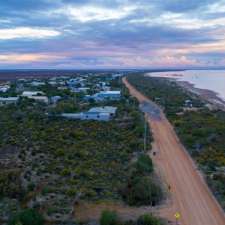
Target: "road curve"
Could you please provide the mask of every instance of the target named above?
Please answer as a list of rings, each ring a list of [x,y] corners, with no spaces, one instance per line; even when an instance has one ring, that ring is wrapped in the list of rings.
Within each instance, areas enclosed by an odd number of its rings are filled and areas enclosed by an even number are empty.
[[[169,187],[171,199],[166,206],[162,208],[159,212],[160,215],[172,221],[175,220],[174,216],[176,212],[179,212],[181,216],[179,220],[179,224],[184,225],[225,225],[225,216],[222,209],[212,194],[193,161],[180,142],[171,125],[161,110],[160,111],[160,119],[156,119],[146,112],[147,118],[153,134],[154,142],[154,149],[157,153],[153,158],[156,167]],[[158,108],[158,106],[131,86],[125,78],[123,78],[123,82],[129,90],[131,95],[135,97],[142,104],[148,102]]]

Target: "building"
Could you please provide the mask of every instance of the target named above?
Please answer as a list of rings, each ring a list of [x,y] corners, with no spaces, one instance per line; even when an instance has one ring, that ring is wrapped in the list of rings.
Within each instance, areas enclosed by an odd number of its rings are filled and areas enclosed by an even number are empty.
[[[87,80],[80,77],[77,78],[73,78],[68,81],[67,80],[67,85],[70,87],[84,87],[85,86],[84,82]]]
[[[55,104],[63,98],[60,96],[53,96],[50,98],[50,102],[54,104]]]
[[[94,99],[96,101],[100,101],[111,100],[115,101],[120,100],[121,96],[121,91],[102,91],[98,93],[97,93],[92,96],[86,96],[86,99]]]
[[[116,73],[118,74],[114,74],[113,73],[112,78],[115,78],[113,79],[121,77],[123,76],[123,73]]]
[[[108,121],[112,118],[109,113],[105,113],[91,112],[88,111],[88,112],[81,113],[80,118],[82,120],[89,120],[104,121]]]
[[[91,89],[86,87],[82,87],[80,88],[71,88],[71,92],[78,93],[82,93],[80,92],[86,93]]]
[[[188,108],[192,108],[193,106],[193,105],[192,101],[188,99],[189,100],[185,100],[184,106]]]
[[[106,106],[104,107],[95,107],[90,109],[89,111],[80,113],[65,113],[61,114],[62,117],[70,119],[90,120],[103,121],[108,121],[110,120],[116,115],[117,107]]]
[[[48,104],[49,101],[48,96],[47,98],[44,94],[44,92],[40,91],[24,91],[21,96],[24,97],[28,97],[26,98],[32,99],[36,101],[42,102]]]
[[[88,112],[97,113],[107,113],[111,115],[112,116],[114,116],[116,114],[117,108],[117,107],[108,106],[104,106],[102,107],[95,107],[91,108]]]
[[[8,85],[3,85],[1,86],[0,87],[0,92],[4,92],[3,93],[7,92],[10,88],[10,86]]]
[[[20,97],[9,97],[3,98],[5,97],[0,97],[0,106],[5,105],[12,104],[16,104],[18,102],[19,98]]]
[[[31,86],[39,87],[40,86],[44,86],[45,84],[45,82],[36,81],[32,81],[34,82],[31,82]]]
[[[56,86],[57,84],[57,82],[55,81],[49,81],[48,83],[49,85]]]
[[[23,97],[27,97],[36,96],[44,95],[44,92],[40,91],[24,91],[21,96]]]
[[[49,102],[49,101],[48,97],[44,96],[26,96],[27,98],[32,99],[36,101],[48,104]]]

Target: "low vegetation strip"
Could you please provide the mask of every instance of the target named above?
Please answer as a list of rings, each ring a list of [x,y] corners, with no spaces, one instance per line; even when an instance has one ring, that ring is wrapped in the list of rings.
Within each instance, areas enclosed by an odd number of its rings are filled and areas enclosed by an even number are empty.
[[[155,78],[147,77],[142,74],[133,74],[128,76],[128,81],[138,90],[161,106],[164,110],[169,120],[174,126],[179,137],[191,155],[197,162],[199,166],[204,173],[209,184],[215,195],[218,199],[224,209],[225,209],[225,143],[225,112],[218,110],[212,110],[208,109],[205,103],[201,101],[198,97],[185,91],[181,88],[173,81],[163,78]]]

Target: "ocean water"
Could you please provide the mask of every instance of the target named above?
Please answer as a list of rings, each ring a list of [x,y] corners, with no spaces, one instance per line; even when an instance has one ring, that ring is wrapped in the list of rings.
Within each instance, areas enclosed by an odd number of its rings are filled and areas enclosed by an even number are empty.
[[[180,71],[160,72],[149,73],[149,75],[156,77],[162,77],[173,78],[182,81],[186,81],[193,84],[196,88],[205,89],[213,91],[217,93],[219,97],[225,100],[225,70],[188,70],[184,71]]]

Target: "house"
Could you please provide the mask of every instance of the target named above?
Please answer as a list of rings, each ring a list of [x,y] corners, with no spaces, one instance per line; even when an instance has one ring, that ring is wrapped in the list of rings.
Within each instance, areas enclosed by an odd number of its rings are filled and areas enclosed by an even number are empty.
[[[53,96],[51,97],[50,98],[50,102],[54,104],[55,104],[63,98],[60,96]]]
[[[73,87],[79,85],[79,80],[75,79],[69,79],[71,80],[67,81],[67,85],[70,87]]]
[[[120,100],[121,96],[121,91],[100,91],[102,92],[97,93],[92,96],[86,96],[87,99],[94,99],[96,101],[115,100],[113,101],[118,100]]]
[[[109,86],[108,85],[106,82],[99,82],[96,86],[102,90],[105,91],[110,91],[111,87]]]
[[[4,92],[3,93],[7,92],[10,88],[10,86],[8,85],[3,85],[1,86],[0,87],[0,92]]]
[[[104,107],[95,107],[90,109],[89,111],[80,113],[65,113],[61,114],[62,117],[70,119],[90,120],[103,121],[108,121],[112,119],[115,115],[117,110],[117,107],[106,106]]]
[[[49,81],[48,83],[49,85],[56,86],[57,84],[57,82],[55,81]]]
[[[84,87],[84,82],[87,80],[80,77],[77,78],[74,78],[69,80],[68,82],[67,80],[67,85],[70,87]]]
[[[108,106],[104,106],[102,107],[95,107],[91,108],[88,112],[97,113],[107,113],[111,115],[109,116],[114,116],[116,114],[117,108],[117,107]]]
[[[44,86],[45,84],[45,82],[36,81],[32,81],[34,82],[31,82],[31,86],[39,87],[40,86]]]
[[[39,96],[37,95],[41,96],[39,95],[44,95],[44,92],[40,91],[24,91],[21,96],[24,97]]]
[[[49,102],[49,101],[48,97],[44,96],[27,96],[27,98],[32,99],[36,101],[41,102],[48,104]]]
[[[3,98],[5,97],[0,97],[0,106],[5,105],[12,104],[16,104],[19,99],[19,97],[9,97]]]
[[[28,97],[26,98],[32,99],[36,101],[42,102],[48,104],[48,101],[49,103],[48,97],[44,96],[44,92],[40,91],[24,91],[21,96],[24,97]]]
[[[108,121],[112,118],[111,117],[109,113],[104,113],[92,112],[88,111],[88,112],[81,113],[80,118],[82,120],[89,120],[104,121]]]
[[[193,105],[192,101],[188,99],[189,100],[185,100],[185,102],[184,106],[188,108],[192,108],[193,106]]]
[[[59,90],[65,90],[69,89],[65,86],[61,86],[56,88]]]
[[[111,89],[111,87],[109,86],[106,86],[102,87],[102,90],[105,91],[110,91]]]
[[[112,78],[115,79],[123,76],[125,74],[121,73],[115,73],[117,74],[112,74]]]
[[[89,92],[87,91],[91,89],[86,87],[82,87],[80,88],[71,88],[71,92],[77,93],[81,93],[81,92],[85,93]]]

